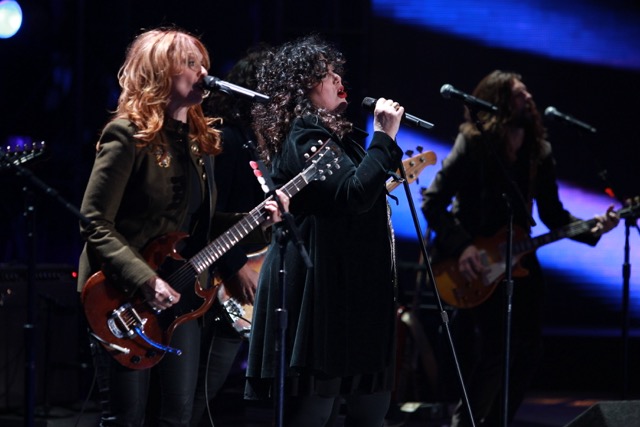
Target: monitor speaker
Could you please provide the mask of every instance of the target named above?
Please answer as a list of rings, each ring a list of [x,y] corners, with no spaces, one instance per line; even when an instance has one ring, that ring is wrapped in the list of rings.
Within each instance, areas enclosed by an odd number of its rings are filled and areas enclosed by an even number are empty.
[[[627,427],[640,425],[640,399],[633,401],[607,401],[594,404],[572,421],[564,427]]]

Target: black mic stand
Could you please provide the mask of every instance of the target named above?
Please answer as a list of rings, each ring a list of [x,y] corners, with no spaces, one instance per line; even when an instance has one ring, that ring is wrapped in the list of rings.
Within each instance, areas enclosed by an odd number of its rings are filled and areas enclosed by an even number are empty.
[[[624,256],[622,272],[623,276],[622,314],[622,322],[621,331],[623,343],[622,356],[623,361],[622,374],[623,381],[622,388],[622,399],[628,399],[629,381],[628,375],[629,369],[629,342],[630,314],[629,303],[631,267],[630,260],[630,228],[634,227],[640,232],[637,223],[637,217],[633,216],[625,219],[625,233]]]
[[[245,145],[250,151],[252,157],[257,164],[268,190],[267,195],[273,197],[277,204],[283,218],[284,227],[280,226],[274,227],[275,237],[279,247],[279,259],[278,289],[277,293],[280,306],[275,310],[276,322],[275,353],[276,362],[275,391],[275,427],[283,427],[284,405],[284,390],[286,371],[286,331],[288,324],[288,313],[286,307],[286,278],[285,257],[287,244],[292,240],[308,270],[314,267],[313,266],[298,229],[291,214],[285,210],[276,192],[276,188],[266,167],[262,161],[257,158],[253,141],[249,140]]]
[[[640,235],[640,229],[637,223],[638,216],[632,215],[625,219],[625,235],[623,255],[622,276],[622,302],[621,327],[622,349],[622,386],[621,399],[627,399],[629,391],[629,347],[630,315],[630,279],[631,275],[630,252],[630,228],[634,226]],[[597,160],[597,156],[593,156],[596,167],[598,171],[597,175],[603,183],[605,187],[605,193],[611,197],[617,199],[624,206],[624,200],[620,200],[617,196],[608,178],[606,169],[602,168]],[[637,202],[632,200],[632,204]]]
[[[451,352],[453,359],[454,365],[461,390],[462,398],[464,405],[467,410],[472,427],[476,427],[473,415],[456,352],[449,326],[449,318],[448,314],[444,308],[435,280],[423,235],[410,189],[404,165],[400,162],[399,168],[401,175],[403,186],[410,209],[421,251],[424,260],[429,281],[433,284],[433,290],[435,295],[443,326]]]
[[[25,406],[24,427],[31,427],[35,426],[36,373],[36,354],[37,338],[36,334],[37,318],[37,295],[35,279],[36,265],[36,229],[35,225],[36,209],[33,193],[27,184],[23,189],[25,196],[25,210],[27,242],[27,320],[24,326],[25,340],[25,374],[24,385],[25,393],[24,402]],[[36,188],[51,197],[87,225],[90,221],[76,208],[65,200],[51,187],[38,178],[28,169],[23,167],[17,162],[11,161],[5,153],[0,148],[0,167],[13,169],[16,175],[24,178],[28,185]]]
[[[511,194],[503,193],[502,196],[505,201],[508,214],[505,260],[505,277],[504,281],[505,303],[504,319],[503,380],[503,390],[500,423],[501,427],[507,427],[508,423],[510,377],[510,357],[513,293],[513,279],[512,275],[513,265],[513,228],[514,212],[511,199],[515,197],[517,205],[528,219],[531,226],[535,226],[536,222],[527,209],[527,205],[522,194],[517,185],[510,176],[498,153],[487,139],[482,120],[478,117],[477,110],[467,106],[471,117],[480,134],[486,149],[494,158]]]

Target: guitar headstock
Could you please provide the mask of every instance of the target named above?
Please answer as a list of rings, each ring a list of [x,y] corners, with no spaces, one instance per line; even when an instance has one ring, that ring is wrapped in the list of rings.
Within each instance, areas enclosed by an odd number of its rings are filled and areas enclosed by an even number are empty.
[[[330,139],[325,142],[319,140],[317,144],[312,146],[309,153],[304,155],[307,166],[298,176],[308,183],[315,180],[325,180],[327,175],[331,175],[334,169],[339,169],[338,161],[341,151],[335,142]],[[269,193],[269,186],[273,186],[268,173],[264,167],[263,162],[250,161],[250,165],[262,189],[265,193]]]
[[[621,220],[622,219],[637,219],[640,215],[640,196],[635,196],[637,197],[626,199],[625,204],[626,206],[618,211],[617,212]]]
[[[0,159],[2,162],[0,165],[2,168],[11,166],[12,165],[20,165],[38,157],[44,153],[46,146],[44,141],[28,143],[25,143],[21,141],[12,141],[0,149]]]
[[[411,183],[417,180],[419,175],[427,166],[435,164],[437,161],[437,155],[432,151],[425,151],[427,152],[422,152],[403,161],[402,163],[406,173],[408,183]],[[390,192],[400,185],[401,181],[402,180],[392,179],[388,180],[386,185],[388,193]],[[401,176],[400,171],[398,170],[396,175]]]
[[[304,155],[308,166],[301,172],[301,176],[305,181],[309,182],[313,180],[325,180],[327,175],[333,175],[333,170],[341,168],[338,162],[342,151],[338,145],[333,140],[329,139],[325,142],[319,140],[316,146],[312,146],[310,150],[312,152]]]

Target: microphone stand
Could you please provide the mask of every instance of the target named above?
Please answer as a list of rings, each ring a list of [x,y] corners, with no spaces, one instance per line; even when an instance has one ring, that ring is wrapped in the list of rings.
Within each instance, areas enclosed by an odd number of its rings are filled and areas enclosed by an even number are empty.
[[[25,194],[25,210],[27,241],[27,319],[24,325],[25,347],[25,372],[24,387],[25,391],[24,402],[25,406],[24,427],[31,427],[35,426],[36,373],[36,354],[37,338],[36,334],[37,318],[37,295],[35,279],[36,265],[36,229],[35,225],[36,209],[34,195],[29,186],[25,186],[23,190]],[[23,177],[27,183],[53,198],[57,202],[86,224],[90,221],[76,208],[65,200],[51,187],[38,178],[28,169],[10,160],[4,151],[0,149],[0,165],[14,170],[17,176]]]
[[[630,252],[630,230],[633,226],[640,234],[640,229],[636,222],[638,218],[634,216],[630,216],[625,219],[625,234],[623,254],[622,275],[622,302],[621,327],[622,349],[622,386],[621,399],[627,399],[629,391],[629,341],[630,319],[630,279],[631,275]],[[607,170],[601,167],[596,157],[593,157],[598,171],[597,175],[605,186],[604,190],[606,194],[613,198],[617,198],[612,186],[607,176]],[[618,199],[623,206],[625,201]]]
[[[505,296],[504,327],[503,331],[504,335],[503,364],[503,390],[500,426],[507,427],[508,423],[509,401],[510,373],[510,357],[511,335],[513,300],[513,279],[512,275],[513,265],[513,231],[514,211],[512,205],[512,197],[515,197],[518,205],[524,214],[528,219],[531,226],[536,226],[535,221],[526,207],[527,206],[523,196],[516,183],[512,180],[499,155],[487,139],[483,124],[474,108],[467,106],[477,129],[481,135],[481,139],[484,143],[486,148],[494,158],[503,177],[512,195],[505,193],[501,194],[506,204],[508,214],[506,250],[505,254],[505,273],[504,286]]]
[[[280,305],[275,311],[276,326],[275,349],[276,366],[275,387],[275,427],[283,427],[284,403],[284,390],[286,371],[286,330],[288,326],[288,313],[286,307],[286,278],[285,257],[287,244],[292,240],[308,270],[314,268],[303,242],[299,231],[291,214],[285,210],[276,192],[276,188],[266,167],[262,161],[258,159],[255,149],[255,143],[249,139],[245,144],[246,148],[250,150],[251,155],[258,167],[268,189],[267,195],[273,197],[277,204],[283,218],[284,227],[275,227],[275,237],[278,244],[280,257],[279,264],[277,297]]]
[[[445,310],[436,284],[429,257],[427,252],[426,245],[418,218],[417,213],[411,192],[409,187],[409,183],[404,166],[401,161],[399,168],[401,175],[403,186],[410,209],[412,218],[418,239],[421,252],[424,260],[429,281],[433,284],[433,290],[436,300],[442,323],[451,352],[462,395],[462,400],[467,411],[472,427],[476,427],[471,407],[464,382],[460,366],[451,334],[448,314]]]

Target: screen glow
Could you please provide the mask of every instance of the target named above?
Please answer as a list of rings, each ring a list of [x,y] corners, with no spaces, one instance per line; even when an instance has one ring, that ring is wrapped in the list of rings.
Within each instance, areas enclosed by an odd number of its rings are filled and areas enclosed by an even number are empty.
[[[478,42],[488,46],[525,51],[558,59],[630,69],[640,69],[640,16],[636,10],[623,10],[621,6],[609,3],[602,5],[576,0],[555,1],[551,0],[491,0],[480,2],[472,0],[373,0],[373,11],[377,16],[391,19],[397,22],[422,27]]]

